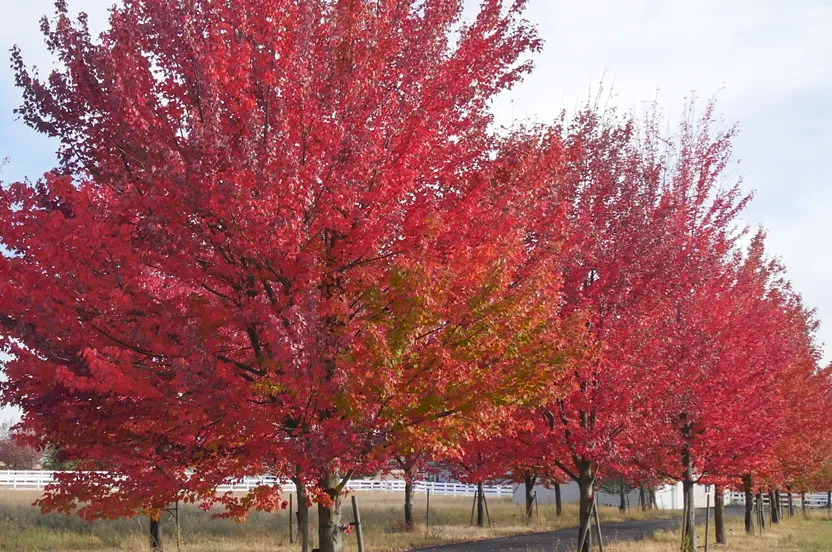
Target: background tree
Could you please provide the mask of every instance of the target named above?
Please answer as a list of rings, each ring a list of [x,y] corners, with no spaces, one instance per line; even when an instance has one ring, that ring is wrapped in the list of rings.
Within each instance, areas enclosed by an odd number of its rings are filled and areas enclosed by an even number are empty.
[[[569,394],[550,403],[547,415],[554,443],[562,445],[556,463],[579,486],[581,499],[579,535],[584,533],[590,521],[590,496],[599,469],[627,469],[626,465],[615,465],[646,435],[655,430],[651,418],[644,416],[645,366],[652,358],[646,352],[659,335],[654,325],[662,299],[677,292],[679,283],[689,277],[683,270],[686,254],[726,231],[744,202],[736,187],[720,186],[720,176],[729,161],[731,131],[713,131],[711,108],[699,119],[686,118],[676,137],[661,137],[657,120],[648,118],[638,133],[630,117],[617,118],[590,108],[578,115],[565,132],[568,165],[562,173],[560,183],[569,222],[562,268],[564,302],[560,310],[562,317],[580,316],[585,322],[584,343],[588,352],[563,383]]]
[[[15,437],[15,433],[13,427],[7,423],[2,423],[0,426],[0,469],[15,470],[28,470],[37,469],[41,467],[42,454],[35,448],[19,441]]]

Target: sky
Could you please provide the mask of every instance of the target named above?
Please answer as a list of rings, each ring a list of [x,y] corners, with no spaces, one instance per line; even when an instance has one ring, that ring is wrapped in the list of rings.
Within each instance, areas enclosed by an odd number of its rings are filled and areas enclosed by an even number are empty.
[[[816,308],[821,327],[817,338],[824,344],[824,363],[832,361],[832,165],[832,62],[832,0],[808,0],[701,0],[694,2],[675,0],[583,0],[579,1],[529,0],[525,18],[536,24],[545,43],[543,52],[533,57],[537,68],[523,83],[494,102],[496,122],[509,125],[512,120],[552,121],[563,108],[571,112],[596,94],[602,81],[606,101],[622,109],[639,111],[646,102],[654,99],[671,120],[693,93],[700,107],[714,96],[725,124],[739,123],[740,132],[734,148],[744,189],[756,196],[742,218],[753,228],[762,225],[768,230],[769,251],[783,260],[796,290],[802,294],[807,305]],[[7,182],[37,177],[54,165],[55,143],[26,127],[11,111],[21,102],[10,68],[0,65],[0,157],[9,160],[0,170],[0,180]],[[0,49],[5,52],[15,44],[22,48],[26,61],[45,70],[52,66],[37,25],[40,17],[52,13],[53,0],[29,0],[5,4],[0,25]],[[87,11],[93,33],[104,29],[111,0],[68,0],[70,11]],[[468,0],[466,13],[473,14],[478,2]],[[13,416],[13,411],[2,409],[0,420]]]

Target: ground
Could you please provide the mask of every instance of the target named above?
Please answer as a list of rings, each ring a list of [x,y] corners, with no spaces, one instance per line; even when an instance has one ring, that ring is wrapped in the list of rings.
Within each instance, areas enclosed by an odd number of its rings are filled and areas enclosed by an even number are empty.
[[[832,552],[832,518],[827,514],[814,512],[809,519],[795,518],[773,528],[768,528],[762,535],[758,533],[753,536],[746,535],[740,522],[736,521],[729,523],[730,532],[727,546],[714,545],[715,540],[711,532],[709,550],[717,552]],[[605,548],[606,552],[675,552],[679,550],[680,542],[680,532],[660,531],[647,541],[616,543]]]
[[[394,551],[433,547],[432,552],[545,552],[554,550],[575,550],[576,505],[565,505],[563,517],[556,517],[552,505],[541,505],[537,516],[530,524],[525,521],[521,507],[506,499],[490,499],[488,503],[492,526],[482,529],[471,527],[471,497],[431,497],[431,528],[428,535],[424,521],[425,495],[417,495],[414,508],[420,521],[413,533],[404,531],[402,520],[403,496],[387,493],[357,493],[368,552]],[[76,517],[52,514],[44,515],[30,505],[37,493],[0,490],[0,550],[71,552],[93,550],[100,551],[148,550],[147,517],[113,521],[99,521],[89,524]],[[182,552],[300,552],[299,543],[288,543],[288,512],[253,514],[246,523],[217,519],[195,507],[186,507],[181,512]],[[668,511],[632,512],[622,515],[615,509],[602,508],[601,514],[607,552],[674,552],[679,547],[678,517],[668,519]],[[710,546],[712,550],[744,552],[774,550],[783,552],[832,551],[832,521],[824,513],[814,513],[811,520],[794,519],[760,536],[746,537],[736,516],[730,521],[729,547]],[[177,550],[172,523],[165,521],[166,550]],[[351,535],[344,538],[345,552],[357,552],[355,537]],[[345,519],[352,521],[351,505],[345,501]],[[635,542],[613,542],[617,539],[648,539]]]
[[[405,532],[403,525],[403,496],[391,493],[357,493],[368,552],[377,552],[428,547],[448,543],[575,527],[577,519],[577,505],[565,504],[563,517],[556,517],[553,505],[540,505],[538,513],[530,524],[523,518],[523,506],[515,504],[508,498],[488,498],[488,505],[492,526],[482,529],[471,526],[472,497],[431,496],[431,527],[428,535],[425,526],[426,495],[415,495],[414,508],[418,522],[414,532]],[[34,492],[0,490],[0,550],[30,551],[143,550],[147,548],[147,517],[111,521],[99,521],[89,524],[74,516],[52,514],[44,515],[29,504],[39,496]],[[182,552],[299,552],[300,545],[288,543],[288,511],[273,513],[254,512],[245,524],[225,519],[212,519],[210,513],[203,512],[196,507],[187,506],[181,512]],[[605,522],[666,517],[671,514],[665,511],[640,512],[634,508],[632,512],[622,515],[614,508],[601,508],[601,514]],[[168,550],[176,550],[172,523],[165,519],[163,525]],[[356,538],[352,535],[344,538],[345,552],[357,552]],[[343,506],[346,521],[352,521],[351,507],[347,499]],[[312,511],[313,532],[317,517]]]
[[[754,536],[745,535],[741,508],[729,508],[726,512],[728,519],[728,544],[724,546],[716,545],[712,519],[710,520],[711,530],[708,536],[709,550],[716,552],[760,552],[767,551],[790,552],[809,552],[832,551],[832,520],[827,512],[814,512],[809,519],[797,517]],[[677,552],[680,547],[680,519],[649,519],[601,523],[606,552]],[[471,542],[452,544],[430,548],[419,552],[571,552],[577,549],[578,540],[575,528],[535,533]],[[699,550],[704,549],[704,510],[697,511]]]

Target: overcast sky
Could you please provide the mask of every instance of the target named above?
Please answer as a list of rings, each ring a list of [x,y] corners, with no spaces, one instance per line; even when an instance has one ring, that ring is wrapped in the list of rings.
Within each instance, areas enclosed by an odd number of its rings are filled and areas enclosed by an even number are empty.
[[[537,24],[545,45],[543,54],[536,56],[536,72],[495,104],[498,122],[507,124],[514,119],[552,120],[562,109],[572,110],[588,98],[589,89],[596,90],[602,77],[613,102],[626,109],[639,109],[645,101],[656,98],[665,112],[674,114],[694,91],[702,104],[716,94],[719,111],[728,122],[739,122],[741,132],[734,145],[745,187],[757,196],[743,217],[751,226],[763,225],[768,229],[770,250],[784,260],[790,277],[808,305],[816,307],[821,321],[820,341],[832,344],[832,261],[829,244],[832,239],[832,35],[832,0],[792,0],[700,0],[696,2],[669,0],[609,0],[581,1],[530,0],[526,18]],[[10,158],[0,175],[4,182],[37,177],[53,165],[55,144],[30,130],[11,113],[21,100],[7,63],[0,67],[0,158]],[[40,16],[52,13],[53,0],[28,0],[4,6],[0,27],[0,46],[5,53],[14,43],[23,49],[24,59],[45,69],[51,67],[37,26]],[[87,11],[93,31],[103,30],[111,0],[68,0],[71,11]],[[832,361],[832,348],[825,345],[825,362]],[[0,410],[0,420],[10,414]]]

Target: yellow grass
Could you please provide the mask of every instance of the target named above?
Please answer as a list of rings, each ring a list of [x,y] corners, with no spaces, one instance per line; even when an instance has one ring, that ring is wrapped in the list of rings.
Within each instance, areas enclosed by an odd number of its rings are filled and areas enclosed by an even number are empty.
[[[832,551],[832,518],[825,514],[815,512],[807,519],[797,517],[773,527],[767,526],[762,535],[758,533],[752,536],[745,533],[742,521],[731,520],[728,524],[727,545],[716,545],[712,525],[709,537],[709,550],[716,552],[827,552]],[[653,539],[646,541],[614,543],[606,544],[605,549],[609,552],[678,552],[680,545],[681,535],[678,531],[657,531]],[[700,543],[704,544],[704,526],[697,526],[697,533]],[[704,550],[700,544],[699,550]]]
[[[488,505],[492,525],[486,528],[471,527],[472,497],[431,496],[431,532],[425,528],[426,495],[415,495],[414,509],[418,522],[414,532],[405,532],[403,524],[403,496],[391,493],[357,493],[364,529],[365,542],[368,552],[404,550],[440,544],[573,527],[577,526],[577,505],[566,503],[562,517],[556,517],[554,505],[540,505],[539,514],[530,523],[523,517],[523,505],[514,504],[510,498],[489,498]],[[147,517],[138,517],[127,520],[85,522],[76,517],[53,514],[43,515],[29,504],[39,495],[32,492],[0,490],[0,550],[30,551],[147,550]],[[299,552],[299,543],[288,543],[288,510],[277,513],[254,512],[246,523],[211,518],[211,514],[189,505],[181,509],[182,552]],[[600,508],[603,522],[665,517],[673,514],[663,511],[642,512],[635,509],[623,515],[613,508]],[[165,519],[163,523],[167,550],[175,550],[173,523]],[[344,552],[357,552],[355,535],[344,536]],[[343,507],[345,522],[354,519],[348,498]],[[314,508],[310,513],[314,547],[317,518]]]

